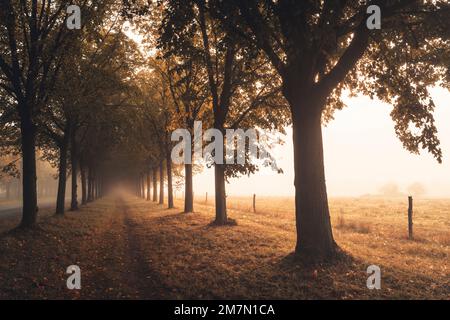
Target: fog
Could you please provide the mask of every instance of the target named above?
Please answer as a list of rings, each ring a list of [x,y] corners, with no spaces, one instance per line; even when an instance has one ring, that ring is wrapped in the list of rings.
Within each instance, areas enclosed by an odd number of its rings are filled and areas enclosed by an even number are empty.
[[[435,117],[444,157],[441,165],[431,155],[424,151],[419,155],[412,154],[403,148],[394,131],[394,124],[389,115],[391,106],[366,97],[346,98],[347,108],[335,113],[335,119],[323,129],[324,141],[325,165],[328,193],[332,197],[360,196],[365,195],[386,195],[386,187],[397,188],[397,195],[409,194],[412,185],[420,184],[425,190],[421,196],[433,198],[450,198],[450,127],[448,123],[450,119],[450,108],[446,105],[450,99],[450,93],[438,88],[431,91],[436,104]],[[278,164],[283,170],[283,175],[264,168],[255,175],[231,179],[226,189],[229,195],[250,195],[254,193],[265,196],[294,196],[293,151],[291,135],[293,131],[287,127],[287,135],[282,137],[286,144],[275,147],[274,154]],[[44,204],[55,200],[57,188],[56,170],[47,163],[38,160],[38,200]],[[214,171],[205,167],[203,172],[194,176],[194,190],[196,195],[214,194]],[[16,179],[11,179],[9,200],[19,200],[21,188]],[[6,199],[6,186],[3,182],[0,187],[0,199]],[[70,196],[70,183],[68,178],[66,195]],[[182,191],[180,184],[177,191],[180,195]]]
[[[408,193],[410,185],[420,183],[425,187],[425,197],[450,197],[450,110],[449,106],[450,94],[441,88],[431,90],[436,105],[435,118],[443,154],[443,163],[439,164],[432,156],[425,151],[420,155],[412,154],[405,150],[394,132],[394,124],[390,116],[391,106],[367,97],[345,98],[347,108],[336,112],[335,119],[323,129],[324,140],[325,166],[328,192],[331,197],[374,195],[383,193],[382,189],[387,184],[398,186],[400,193]],[[284,173],[280,175],[265,168],[256,175],[231,180],[227,187],[227,193],[231,195],[249,195],[254,193],[262,195],[285,196],[294,195],[293,151],[291,135],[292,130],[288,129],[284,139],[286,143],[275,150],[274,154]],[[213,193],[214,173],[212,169],[208,169],[194,178],[194,186],[197,194]]]
[[[37,190],[38,202],[42,205],[47,206],[56,202],[57,189],[58,185],[57,176],[57,170],[49,164],[50,163],[38,157],[37,162]],[[0,199],[6,201],[6,206],[18,206],[21,204],[22,196],[21,165],[20,157],[11,155],[9,157],[9,161],[15,163],[15,168],[16,174],[12,176],[2,172],[0,183]],[[66,184],[66,199],[68,199],[70,194],[71,188],[70,180],[68,180]]]

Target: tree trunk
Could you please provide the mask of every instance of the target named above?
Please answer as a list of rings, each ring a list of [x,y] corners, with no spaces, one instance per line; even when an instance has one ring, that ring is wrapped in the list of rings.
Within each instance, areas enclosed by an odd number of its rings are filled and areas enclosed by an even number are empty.
[[[138,197],[142,196],[140,194],[141,192],[140,177],[139,175],[136,181],[136,196]]]
[[[225,168],[224,164],[215,164],[215,208],[216,214],[215,223],[219,225],[223,225],[227,223],[227,213],[226,202],[225,179]]]
[[[142,198],[143,198],[143,181],[142,174],[140,174],[139,177],[139,197]]]
[[[147,189],[146,200],[149,201],[151,200],[151,175],[150,168],[147,172],[146,176],[147,182],[147,186],[146,184]]]
[[[223,225],[227,224],[228,220],[227,215],[226,198],[225,179],[225,169],[224,158],[223,163],[219,164],[216,163],[214,167],[215,177],[215,224],[219,225]],[[224,134],[224,123],[223,118],[220,113],[215,115],[215,128],[219,130]],[[223,150],[225,150],[224,142],[222,141]]]
[[[165,162],[161,161],[159,167],[160,186],[159,200],[159,204],[164,204],[164,163]]]
[[[72,182],[71,197],[71,206],[70,211],[74,211],[78,210],[77,188],[78,166],[77,150],[76,139],[76,130],[73,128],[71,131],[71,159],[72,175],[71,184]]]
[[[29,110],[25,110],[21,116],[21,137],[22,159],[22,176],[23,196],[22,194],[23,211],[21,223],[21,227],[31,227],[35,225],[37,218],[37,213],[38,209],[37,205],[36,174],[36,154],[35,150],[36,146],[36,129],[31,120],[31,115],[29,114]],[[28,108],[28,106],[24,106],[23,108]]]
[[[98,177],[96,177],[95,182],[96,187],[95,188],[95,199],[99,199],[100,195],[100,178]]]
[[[136,185],[136,193],[137,197],[141,197],[141,180],[140,175],[137,176]]]
[[[184,211],[186,213],[194,212],[193,193],[193,179],[192,164],[185,164],[185,192],[184,197],[185,195],[184,204],[185,204]]]
[[[68,133],[66,133],[60,146],[59,155],[59,169],[57,198],[56,209],[56,214],[63,215],[65,211],[65,202],[66,188],[67,166],[67,159]]]
[[[95,201],[97,198],[97,189],[96,178],[94,175],[92,182],[92,191],[93,195],[92,196],[93,201]]]
[[[88,169],[88,195],[87,202],[92,202],[93,200],[93,174],[92,169],[90,166]]]
[[[96,200],[97,200],[98,196],[98,191],[97,176],[98,175],[94,174],[93,181],[93,199]]]
[[[168,194],[168,207],[169,209],[174,208],[173,190],[172,181],[172,166],[171,153],[169,149],[166,153],[166,168],[167,174]]]
[[[87,188],[86,184],[87,184],[86,174],[86,170],[83,163],[81,159],[80,160],[80,168],[81,182],[82,200],[82,205],[85,205],[87,202]]]
[[[152,201],[156,202],[157,200],[157,169],[155,168],[153,168],[152,176],[153,180],[153,197]]]
[[[293,131],[295,186],[295,199],[297,240],[295,253],[309,260],[320,260],[332,258],[336,252],[336,245],[333,238],[329,212],[325,179],[321,118],[321,105],[314,102],[304,106],[304,99],[298,99],[292,108],[293,114]]]

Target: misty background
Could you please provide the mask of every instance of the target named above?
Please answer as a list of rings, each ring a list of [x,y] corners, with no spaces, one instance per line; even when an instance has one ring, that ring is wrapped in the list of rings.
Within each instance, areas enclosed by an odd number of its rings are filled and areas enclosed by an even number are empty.
[[[337,197],[373,195],[393,196],[410,194],[411,185],[419,185],[425,190],[417,195],[429,198],[450,198],[450,110],[448,106],[450,94],[441,88],[434,88],[432,94],[436,105],[435,119],[443,153],[443,163],[439,164],[433,157],[424,150],[419,156],[406,151],[395,135],[393,122],[390,117],[391,106],[364,96],[344,98],[348,108],[335,112],[335,119],[326,125],[323,130],[325,161],[328,193],[330,197]],[[233,196],[246,196],[254,194],[265,196],[294,196],[292,129],[288,128],[287,135],[283,136],[284,144],[277,146],[273,152],[278,164],[284,171],[281,175],[265,167],[255,175],[231,179],[227,187],[227,194]],[[57,182],[56,178],[57,170],[39,160],[38,171],[38,197],[43,204],[51,203],[56,197]],[[214,171],[205,167],[202,172],[194,176],[195,197],[203,197],[207,191],[210,196],[214,194]],[[21,190],[17,180],[11,178],[10,197],[16,200]],[[0,198],[6,199],[5,183],[0,188]],[[182,191],[180,184],[175,196],[181,197]],[[68,179],[67,184],[67,197],[70,193],[70,184]]]
[[[450,93],[441,88],[433,88],[432,94],[436,107],[434,115],[443,153],[443,163],[439,164],[425,149],[418,155],[412,154],[405,150],[395,134],[393,121],[390,116],[392,106],[364,96],[343,99],[348,107],[335,113],[335,119],[323,128],[326,178],[329,197],[375,195],[387,192],[388,187],[397,186],[400,193],[408,194],[410,185],[420,183],[425,189],[424,197],[450,198],[450,109],[448,105],[450,101]],[[274,153],[278,164],[283,170],[284,174],[279,174],[265,168],[255,175],[232,179],[227,186],[227,194],[236,196],[254,194],[268,196],[294,196],[294,190],[292,131],[289,127],[284,138],[285,144],[276,148]],[[196,194],[214,193],[214,169],[205,169],[202,173],[193,177]]]

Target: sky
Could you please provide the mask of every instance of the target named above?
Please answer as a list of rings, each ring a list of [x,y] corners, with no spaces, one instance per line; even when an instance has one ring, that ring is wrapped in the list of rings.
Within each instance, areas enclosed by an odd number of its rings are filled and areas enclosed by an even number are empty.
[[[439,164],[431,155],[424,151],[419,155],[411,154],[405,150],[394,132],[394,123],[390,117],[391,106],[364,96],[344,99],[348,107],[335,113],[335,119],[323,128],[326,178],[328,193],[330,197],[355,196],[379,193],[379,188],[388,183],[396,183],[402,192],[406,192],[409,185],[418,181],[425,186],[428,197],[450,197],[450,92],[440,88],[434,88],[431,93],[436,105],[435,118],[443,154],[443,163]],[[294,196],[294,186],[292,130],[288,128],[284,145],[277,147],[274,154],[284,173],[279,174],[268,169],[264,169],[255,175],[232,179],[226,187],[228,195],[249,195],[254,193],[265,196]],[[196,195],[208,193],[213,195],[214,185],[214,176],[213,169],[205,169],[202,173],[194,176],[194,188]]]

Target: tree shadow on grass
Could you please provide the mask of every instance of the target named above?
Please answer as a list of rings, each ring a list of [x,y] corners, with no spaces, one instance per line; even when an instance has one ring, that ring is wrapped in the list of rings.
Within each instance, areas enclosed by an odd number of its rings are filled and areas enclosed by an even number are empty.
[[[154,219],[159,222],[160,222],[176,220],[176,219],[181,218],[190,214],[191,213],[180,212],[176,212],[178,213],[168,214],[163,216],[157,217]]]
[[[37,236],[37,235],[46,233],[46,231],[38,224],[35,225],[31,227],[28,227],[24,228],[19,225],[19,226],[14,227],[11,229],[0,233],[0,239],[4,239],[10,237],[19,238],[31,236]]]
[[[281,259],[278,264],[281,269],[286,269],[286,270],[294,268],[312,269],[323,268],[330,268],[340,266],[351,266],[362,262],[357,260],[350,254],[338,247],[334,256],[330,258],[326,259],[313,259],[298,254],[294,252],[289,253],[289,254]]]
[[[341,299],[346,297],[348,289],[354,285],[360,287],[363,291],[365,284],[363,280],[365,270],[361,263],[347,253],[343,251],[332,260],[315,261],[307,260],[293,252],[283,257],[271,267],[274,278],[286,296],[282,298],[320,299]],[[349,280],[349,288],[343,287],[336,283],[344,283]]]
[[[206,224],[206,228],[224,227],[231,227],[236,226],[238,225],[237,220],[230,218],[228,218],[226,223],[220,223],[215,220],[214,220],[207,225]]]

